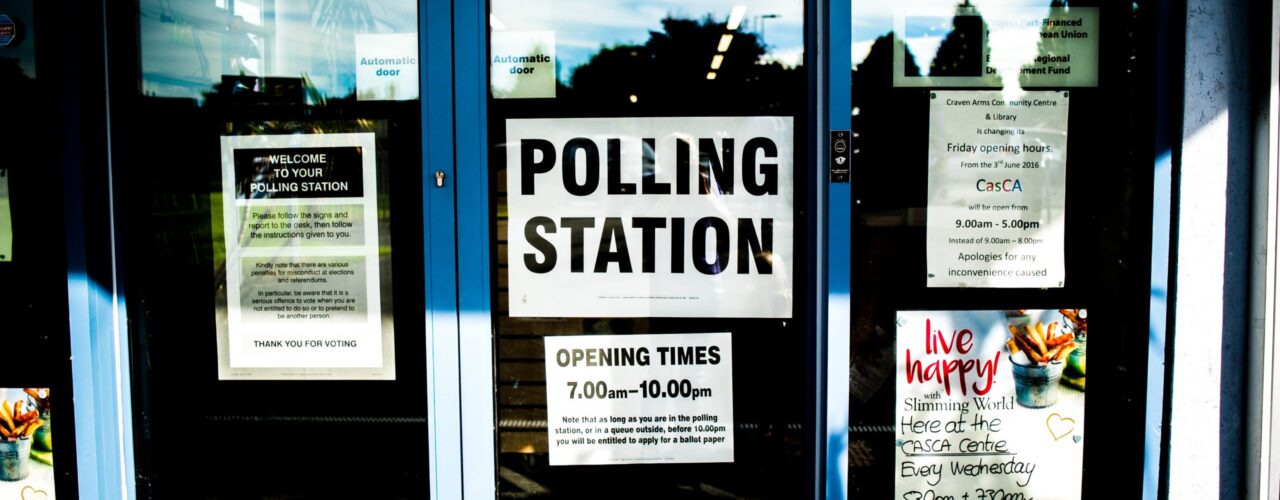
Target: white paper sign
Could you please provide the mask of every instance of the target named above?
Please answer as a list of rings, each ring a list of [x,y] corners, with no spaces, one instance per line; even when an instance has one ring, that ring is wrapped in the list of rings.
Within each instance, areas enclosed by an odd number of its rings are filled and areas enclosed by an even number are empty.
[[[894,85],[901,87],[1096,87],[1098,83],[1098,57],[1099,11],[1097,7],[961,7],[900,9],[895,16],[895,32],[901,42],[894,46]]]
[[[1061,346],[1074,346],[1075,333],[1058,311],[1028,311],[1024,314],[1000,311],[903,311],[898,315],[895,444],[895,498],[910,500],[942,498],[1021,498],[1043,500],[1076,500],[1080,499],[1085,428],[1085,393],[1063,382],[1072,376],[1083,387],[1083,360],[1066,353],[1064,360],[1041,365],[1030,361],[1024,352],[1011,356],[1006,343],[1011,337],[1010,326],[1020,329],[1040,321],[1049,336],[1064,341]]]
[[[792,315],[793,186],[792,119],[788,117],[685,117],[677,118],[561,119],[507,120],[508,247],[510,314],[514,317],[738,317],[787,318]]]
[[[491,74],[490,81],[492,94],[495,99],[518,98],[554,98],[556,94],[556,51],[554,31],[492,31],[491,36]]]
[[[8,169],[0,169],[0,262],[10,262],[13,258],[13,242],[14,237],[12,225],[12,220],[9,191],[9,173]]]
[[[390,324],[384,326],[381,308],[375,138],[373,133],[343,134],[222,136],[223,213],[226,260],[226,333],[218,339],[229,360],[221,375],[225,378],[256,378],[253,370],[235,370],[245,368],[367,368],[384,371],[384,334],[390,338]]]
[[[927,225],[927,285],[935,287],[1051,288],[1064,286],[1065,272],[1064,256],[1065,196],[1067,153],[1068,94],[1064,92],[1027,92],[1009,100],[999,91],[934,91],[930,108],[929,173]]]
[[[415,100],[420,96],[419,86],[418,39],[416,33],[398,33],[394,34],[355,34],[356,76],[356,89],[357,99],[361,101],[378,100]]]
[[[700,334],[547,336],[545,340],[549,454],[551,465],[601,465],[608,464],[732,462],[734,458],[734,437],[731,333],[706,333]]]

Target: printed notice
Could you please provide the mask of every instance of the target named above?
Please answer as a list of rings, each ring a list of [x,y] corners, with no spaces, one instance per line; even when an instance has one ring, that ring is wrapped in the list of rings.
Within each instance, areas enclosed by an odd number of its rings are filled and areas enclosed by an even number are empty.
[[[416,33],[397,33],[393,34],[356,34],[355,39],[357,99],[361,101],[374,100],[413,100],[419,97],[418,37]]]
[[[492,96],[496,99],[521,98],[554,98],[556,94],[557,78],[555,68],[556,52],[554,31],[492,31],[491,36],[491,49],[490,80]]]
[[[895,33],[902,42],[894,46],[894,85],[901,87],[1095,87],[1098,83],[1098,57],[1099,11],[1098,7],[980,7],[966,2],[956,7],[938,8],[903,8],[895,15]]]
[[[736,317],[789,318],[792,312],[793,187],[792,122],[791,117],[685,117],[677,118],[517,119],[506,121],[510,314],[514,317]]]
[[[227,361],[221,378],[291,378],[274,371],[245,369],[318,369],[310,379],[325,369],[362,368],[384,371],[384,328],[381,297],[376,192],[375,136],[371,133],[228,136],[222,137],[223,177],[222,209],[226,253],[225,332],[220,331],[220,347]],[[345,378],[333,372],[329,378]]]
[[[733,462],[734,454],[731,335],[727,333],[705,333],[701,334],[547,336],[545,340],[549,453],[551,465],[603,465],[608,464]]]
[[[0,169],[0,262],[10,262],[13,258],[13,252],[14,236],[13,232],[9,190],[9,169]]]
[[[1047,288],[1065,286],[1064,243],[1068,92],[1025,92],[1007,101],[1000,91],[934,91],[930,108],[929,171],[927,223],[927,285],[934,287]]]
[[[897,322],[897,373],[895,437],[895,499],[914,500],[949,498],[995,499],[1078,500],[1081,496],[1084,437],[1084,376],[1085,312],[1077,308],[1054,311],[900,311]]]

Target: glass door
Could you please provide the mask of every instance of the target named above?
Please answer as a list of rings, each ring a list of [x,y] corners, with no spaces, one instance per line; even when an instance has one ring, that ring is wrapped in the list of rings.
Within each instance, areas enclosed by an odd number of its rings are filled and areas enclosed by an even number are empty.
[[[844,4],[852,11],[849,119],[851,170],[842,209],[847,248],[833,248],[832,258],[847,261],[847,301],[831,314],[845,316],[848,393],[835,396],[848,418],[847,488],[849,498],[1139,498],[1143,491],[1144,456],[1154,457],[1146,411],[1159,415],[1160,399],[1147,400],[1153,174],[1158,86],[1155,76],[1157,8],[1152,2],[1115,3],[1036,0],[911,1],[891,3],[857,0]]]
[[[436,311],[427,308],[429,268],[425,203],[436,182],[423,173],[427,144],[423,101],[451,99],[448,86],[419,85],[427,61],[418,37],[426,9],[413,0],[208,0],[199,2],[141,1],[107,14],[112,28],[112,116],[117,216],[122,222],[123,256],[129,306],[137,488],[139,498],[427,498],[429,494],[427,323]]]
[[[461,272],[461,286],[487,288],[488,317],[463,327],[464,363],[482,366],[464,373],[464,441],[467,463],[480,465],[467,476],[467,490],[499,498],[798,498],[812,495],[816,479],[812,441],[815,378],[811,361],[813,234],[811,66],[806,64],[808,7],[804,1],[702,1],[677,5],[557,1],[526,2],[494,0],[487,10],[485,123],[486,170],[476,211],[487,214],[475,241],[463,236],[459,243],[486,256],[487,274]]]

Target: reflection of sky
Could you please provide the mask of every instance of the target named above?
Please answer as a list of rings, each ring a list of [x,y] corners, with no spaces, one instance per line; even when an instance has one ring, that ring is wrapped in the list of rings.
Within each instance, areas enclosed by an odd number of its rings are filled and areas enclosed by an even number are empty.
[[[629,0],[620,2],[585,0],[537,1],[523,0],[494,0],[492,4],[493,27],[514,31],[556,31],[559,78],[566,82],[574,68],[588,61],[590,57],[604,47],[625,44],[642,44],[649,39],[649,31],[661,31],[661,19],[668,17],[700,19],[708,16],[719,22],[726,22],[733,8],[739,5],[747,7],[740,30],[758,34],[763,20],[764,38],[769,50],[765,58],[793,66],[803,61],[803,2],[798,0],[782,2],[770,0],[701,0],[694,2],[675,0]],[[777,18],[761,20],[761,15],[777,14]]]
[[[935,11],[940,14],[954,13],[956,7],[963,2],[955,0],[907,0],[895,2],[887,2],[880,0],[851,0],[852,30],[852,62],[856,65],[864,59],[875,39],[894,30],[894,18],[896,13],[905,10],[924,10]],[[969,2],[981,12],[984,7],[1047,7],[1050,0],[972,0]],[[933,43],[933,49],[928,51],[929,57],[923,57],[909,41],[910,50],[915,54],[917,63],[923,68],[927,67],[941,39]],[[922,51],[927,48],[921,45]]]
[[[343,97],[355,91],[354,35],[366,33],[415,33],[417,29],[417,2],[413,0],[340,0],[333,3],[357,10],[368,9],[373,19],[373,29],[361,25],[350,15],[336,16],[332,21],[336,27],[324,29],[311,0],[219,0],[215,2],[172,2],[157,0],[142,0],[140,6],[140,29],[144,91],[150,95],[199,98],[226,74],[255,74],[259,76],[308,77],[319,91],[329,96]],[[236,15],[244,22],[234,22]]]

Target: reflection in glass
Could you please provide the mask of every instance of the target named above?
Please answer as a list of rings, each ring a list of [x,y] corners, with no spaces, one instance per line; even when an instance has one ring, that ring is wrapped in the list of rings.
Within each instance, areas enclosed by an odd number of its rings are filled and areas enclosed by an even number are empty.
[[[214,3],[176,2],[169,0],[144,0],[139,4],[143,94],[161,97],[187,97],[203,100],[205,92],[228,77],[288,77],[302,80],[307,89],[308,102],[349,96],[356,92],[356,35],[365,34],[417,33],[417,2],[406,0],[220,0]]]

